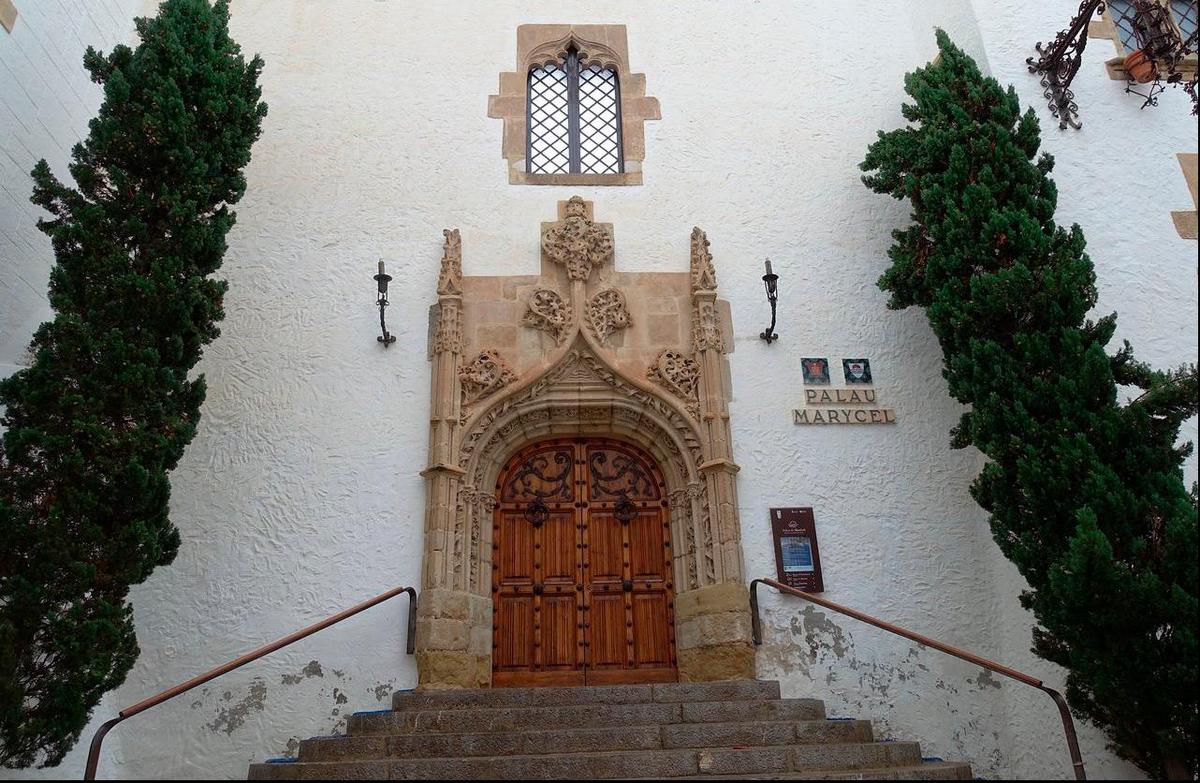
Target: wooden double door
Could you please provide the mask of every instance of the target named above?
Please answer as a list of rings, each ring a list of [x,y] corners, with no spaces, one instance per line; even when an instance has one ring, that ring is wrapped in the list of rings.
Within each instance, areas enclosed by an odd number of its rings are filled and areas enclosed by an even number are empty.
[[[515,686],[667,682],[676,680],[671,540],[662,477],[652,458],[628,444],[613,439],[561,439],[533,444],[514,455],[499,476],[493,532],[493,686]]]

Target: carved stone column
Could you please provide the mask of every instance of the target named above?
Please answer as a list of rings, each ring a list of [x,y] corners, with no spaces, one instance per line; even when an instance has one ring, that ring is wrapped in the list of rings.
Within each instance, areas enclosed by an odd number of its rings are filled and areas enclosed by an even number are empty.
[[[454,459],[462,403],[460,364],[463,352],[461,239],[458,230],[444,230],[445,243],[438,285],[437,321],[431,356],[431,411],[428,467],[422,473],[426,480],[425,556],[418,610],[416,649],[419,685],[427,687],[480,687],[491,679],[487,640],[472,640],[472,629],[490,621],[486,599],[468,592],[468,575],[463,555],[469,544],[468,515],[462,512],[459,496],[462,471]]]
[[[748,594],[744,581],[736,489],[737,464],[733,461],[729,414],[725,347],[717,306],[717,281],[707,238],[699,228],[693,228],[691,240],[692,345],[694,360],[699,368],[698,407],[705,460],[699,467],[705,499],[700,505],[700,534],[711,538],[705,542],[704,551],[713,555],[715,561],[708,565],[701,559],[701,587],[678,595],[676,605],[678,657],[681,679],[706,680],[753,678],[755,654],[751,639]]]

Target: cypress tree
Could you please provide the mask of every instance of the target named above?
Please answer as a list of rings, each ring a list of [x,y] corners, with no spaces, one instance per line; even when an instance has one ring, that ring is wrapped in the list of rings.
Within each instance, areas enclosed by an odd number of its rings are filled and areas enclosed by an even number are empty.
[[[1195,491],[1185,489],[1181,467],[1192,446],[1176,446],[1179,425],[1197,411],[1196,367],[1160,372],[1136,361],[1128,344],[1110,355],[1106,348],[1115,331],[1116,315],[1087,319],[1097,300],[1094,270],[1079,226],[1064,229],[1053,222],[1057,196],[1050,155],[1038,155],[1040,131],[1032,109],[1022,114],[1016,92],[981,74],[975,63],[939,31],[940,60],[906,76],[905,128],[880,133],[861,166],[867,187],[911,203],[911,225],[894,232],[889,266],[878,282],[894,309],[922,306],[942,348],[949,392],[969,408],[951,434],[953,447],[976,446],[989,460],[970,490],[989,515],[994,539],[1029,584],[1020,601],[1034,616],[1033,652],[1067,669],[1067,696],[1075,712],[1103,728],[1114,750],[1152,776],[1193,777],[1197,772],[1197,511]],[[1120,386],[1141,387],[1139,398],[1122,404]],[[1165,314],[1162,326],[1176,327]]]
[[[0,383],[6,430],[0,452],[0,763],[7,767],[56,766],[77,740],[100,696],[121,684],[139,654],[128,590],[174,558],[181,539],[168,514],[169,475],[195,433],[205,389],[203,377],[188,378],[205,345],[218,336],[226,283],[210,277],[220,267],[235,214],[228,208],[242,197],[246,184],[243,173],[266,112],[258,87],[261,59],[246,60],[228,33],[229,0],[164,0],[156,17],[137,19],[138,47],[117,46],[106,56],[88,48],[83,65],[103,90],[104,100],[84,142],[74,146],[70,168],[75,187],[60,182],[43,160],[35,166],[33,201],[51,214],[38,225],[51,239],[56,258],[48,288],[54,319],[41,325],[31,341],[32,364]]]

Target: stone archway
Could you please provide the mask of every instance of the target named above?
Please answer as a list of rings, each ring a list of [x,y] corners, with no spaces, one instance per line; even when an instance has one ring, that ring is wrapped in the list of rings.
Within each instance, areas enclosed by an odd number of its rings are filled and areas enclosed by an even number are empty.
[[[729,442],[726,343],[708,241],[699,229],[693,230],[690,274],[592,275],[613,262],[612,227],[592,222],[588,203],[576,198],[560,206],[560,221],[542,225],[543,273],[536,278],[463,278],[458,231],[447,231],[431,355],[433,387],[425,533],[425,556],[417,631],[419,682],[422,687],[487,687],[491,674],[491,577],[493,486],[506,458],[524,443],[553,436],[600,435],[623,438],[645,449],[661,466],[666,484],[674,553],[675,611],[680,679],[701,680],[753,677],[754,667],[737,514],[735,473]],[[639,304],[654,307],[690,313],[691,354],[670,339],[670,330],[634,329]],[[475,313],[506,313],[527,332],[503,348],[485,347],[466,361],[467,345],[480,349],[483,337],[508,334]]]

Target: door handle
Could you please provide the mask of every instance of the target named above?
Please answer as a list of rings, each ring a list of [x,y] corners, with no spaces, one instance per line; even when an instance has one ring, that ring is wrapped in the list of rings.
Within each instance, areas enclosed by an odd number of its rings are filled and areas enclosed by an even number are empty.
[[[634,584],[632,580],[626,579],[622,581],[622,587],[623,591],[627,593],[632,592]]]
[[[533,584],[533,593],[536,595],[542,595],[544,591],[544,583],[538,582]]]

